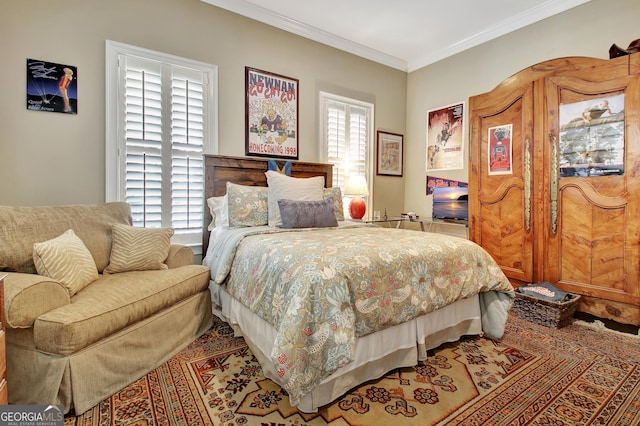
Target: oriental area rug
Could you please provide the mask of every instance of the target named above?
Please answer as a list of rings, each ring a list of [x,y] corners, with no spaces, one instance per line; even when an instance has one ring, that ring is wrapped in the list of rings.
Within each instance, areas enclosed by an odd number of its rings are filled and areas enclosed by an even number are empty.
[[[637,336],[610,331],[576,322],[562,329],[550,328],[531,323],[510,315],[504,337],[500,342],[482,337],[464,338],[458,342],[444,345],[430,352],[428,360],[410,368],[393,371],[381,379],[364,384],[314,414],[301,413],[289,405],[287,394],[271,381],[264,378],[261,369],[242,338],[236,338],[228,325],[216,318],[210,330],[163,365],[80,416],[68,415],[65,419],[65,426],[131,425],[136,426],[177,425],[253,425],[262,426],[299,425],[555,425],[640,425],[640,340]]]

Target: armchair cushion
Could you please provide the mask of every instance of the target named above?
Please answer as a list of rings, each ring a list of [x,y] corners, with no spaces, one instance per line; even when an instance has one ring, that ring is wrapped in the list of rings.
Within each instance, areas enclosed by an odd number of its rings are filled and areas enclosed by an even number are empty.
[[[155,270],[168,269],[168,266],[164,263],[168,256],[171,243],[170,239],[174,232],[172,228],[142,228],[125,225],[115,224],[112,229],[112,235],[113,241],[111,250],[110,261],[103,273],[107,274],[134,271]]]
[[[157,314],[194,295],[207,290],[209,282],[209,269],[201,265],[190,265],[179,268],[149,271],[136,271],[105,275],[72,298],[72,304],[41,314],[36,320],[34,326],[34,337],[37,349],[51,354],[69,355],[77,352],[96,342],[106,338],[129,326],[144,320],[152,315]],[[173,333],[173,330],[165,330],[156,337],[162,339],[164,333]]]
[[[51,278],[62,283],[68,290],[71,297],[99,277],[93,257],[80,238],[70,229],[60,236],[51,240],[34,244],[33,252],[34,264],[39,275]]]
[[[194,257],[193,250],[189,246],[181,244],[171,244],[167,258],[165,262],[169,269],[176,268],[181,266],[190,265],[194,264]]]

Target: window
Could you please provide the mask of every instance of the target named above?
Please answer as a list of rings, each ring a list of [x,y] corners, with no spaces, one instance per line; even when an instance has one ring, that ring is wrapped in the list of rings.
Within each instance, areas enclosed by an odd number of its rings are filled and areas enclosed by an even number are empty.
[[[339,186],[344,194],[346,185],[350,177],[359,175],[365,176],[369,189],[369,199],[372,199],[373,193],[372,188],[373,168],[372,164],[374,151],[373,138],[373,118],[374,108],[372,104],[327,93],[320,92],[320,116],[321,130],[320,157],[322,161],[334,164],[333,173],[333,186]]]
[[[216,102],[214,90],[216,86],[217,70],[214,66],[112,42],[107,42],[107,122],[106,189],[107,201],[125,201],[131,205],[134,226],[149,227],[172,227],[175,233],[172,241],[189,245],[199,254],[198,246],[201,242],[201,236],[204,204],[203,195],[204,182],[203,153],[217,151],[215,114]]]

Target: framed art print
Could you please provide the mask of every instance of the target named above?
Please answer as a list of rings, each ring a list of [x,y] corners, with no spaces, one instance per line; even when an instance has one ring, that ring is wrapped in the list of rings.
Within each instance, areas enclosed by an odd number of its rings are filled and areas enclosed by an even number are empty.
[[[245,113],[245,155],[298,159],[298,100],[299,80],[248,67],[245,67],[246,74],[245,79],[246,102]]]
[[[377,174],[382,175],[397,176],[402,177],[403,173],[403,135],[381,131],[377,131]]]
[[[427,148],[426,171],[441,170],[452,170],[463,169],[464,165],[464,102],[460,102],[430,111],[428,111],[427,117]]]
[[[511,142],[512,132],[512,124],[490,127],[488,130],[488,175],[497,175],[512,174],[512,146]]]

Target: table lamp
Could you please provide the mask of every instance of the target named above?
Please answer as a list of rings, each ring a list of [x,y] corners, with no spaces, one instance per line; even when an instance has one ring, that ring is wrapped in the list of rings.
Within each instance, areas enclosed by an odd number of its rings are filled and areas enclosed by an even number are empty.
[[[349,209],[351,218],[359,220],[364,217],[366,210],[366,202],[360,197],[369,195],[367,183],[364,176],[351,176],[348,182],[345,191],[345,195],[349,195],[354,196],[350,203]]]

